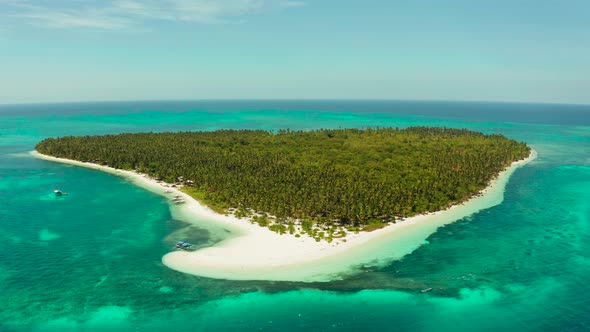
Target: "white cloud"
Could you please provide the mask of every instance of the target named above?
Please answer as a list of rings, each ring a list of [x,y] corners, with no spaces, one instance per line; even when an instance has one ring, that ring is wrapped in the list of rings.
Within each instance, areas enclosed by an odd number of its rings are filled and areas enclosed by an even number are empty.
[[[38,1],[28,0],[17,1],[9,0],[0,0],[0,21],[9,20],[18,20],[32,25],[56,28],[62,28],[77,27],[103,29],[119,29],[139,25],[146,21],[177,21],[202,24],[231,22],[241,16],[276,10],[304,6],[305,2],[289,0],[150,0],[143,1],[125,0],[113,0],[109,1],[89,0]]]

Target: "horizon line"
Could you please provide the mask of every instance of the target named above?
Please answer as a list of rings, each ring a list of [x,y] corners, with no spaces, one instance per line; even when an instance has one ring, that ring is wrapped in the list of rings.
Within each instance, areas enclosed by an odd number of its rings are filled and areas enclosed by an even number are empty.
[[[547,102],[533,101],[504,101],[482,100],[463,100],[441,99],[401,99],[369,98],[270,98],[237,98],[233,99],[229,98],[222,99],[210,98],[211,99],[204,98],[202,99],[146,99],[102,100],[57,101],[39,102],[27,102],[5,103],[0,102],[0,107],[13,106],[57,105],[72,104],[98,104],[102,103],[106,104],[113,103],[140,103],[195,102],[291,102],[295,101],[306,102],[336,102],[340,101],[345,102],[417,102],[468,103],[503,104],[543,105],[578,106],[585,106],[590,107],[590,103]]]

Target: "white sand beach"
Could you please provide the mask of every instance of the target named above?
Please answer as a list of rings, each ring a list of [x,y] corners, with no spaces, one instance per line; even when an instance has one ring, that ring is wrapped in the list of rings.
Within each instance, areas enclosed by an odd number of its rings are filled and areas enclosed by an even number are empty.
[[[462,204],[456,205],[443,211],[412,217],[372,232],[349,233],[345,239],[329,243],[325,241],[317,242],[312,237],[304,236],[297,238],[289,234],[281,235],[252,223],[245,219],[239,219],[231,215],[221,215],[202,205],[188,195],[175,188],[141,174],[83,162],[53,157],[32,152],[37,158],[103,171],[127,178],[140,187],[169,198],[178,195],[184,198],[187,203],[175,206],[171,201],[171,210],[174,217],[209,230],[214,235],[223,240],[209,247],[192,252],[177,251],[166,254],[161,260],[165,265],[175,270],[200,276],[223,279],[248,280],[315,281],[326,281],[338,279],[347,274],[356,272],[361,266],[377,266],[402,257],[425,243],[426,238],[436,231],[438,227],[448,224],[479,211],[501,203],[507,182],[515,170],[538,157],[533,149],[531,155],[526,159],[516,162],[499,174],[481,194]]]

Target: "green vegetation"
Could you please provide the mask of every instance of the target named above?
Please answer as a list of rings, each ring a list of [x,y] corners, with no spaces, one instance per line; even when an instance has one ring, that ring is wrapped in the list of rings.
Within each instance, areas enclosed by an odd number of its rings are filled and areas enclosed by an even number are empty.
[[[185,186],[178,189],[201,202],[209,207],[214,211],[220,214],[225,214],[228,207],[217,202],[212,201],[206,193],[197,189],[197,188],[190,186]],[[238,215],[240,213],[236,213],[236,216],[242,217]],[[243,216],[244,217],[248,216],[245,213]]]
[[[287,232],[287,228],[285,225],[278,223],[276,223],[269,226],[269,229],[281,235],[286,233]]]
[[[306,131],[281,130],[277,132],[242,130],[223,130],[211,132],[150,133],[52,138],[40,142],[35,148],[41,153],[64,158],[92,162],[117,168],[133,169],[170,183],[182,182],[185,186],[183,190],[218,211],[234,208],[237,216],[250,216],[255,210],[259,214],[251,220],[263,226],[269,226],[279,233],[297,233],[291,221],[300,220],[302,231],[317,239],[341,237],[341,231],[334,228],[340,225],[355,230],[370,230],[377,229],[398,218],[444,209],[453,204],[467,200],[482,189],[502,170],[512,162],[527,157],[531,149],[524,143],[515,141],[500,135],[486,135],[471,131],[445,128],[414,127],[405,129],[349,129]],[[264,213],[278,217],[274,223]]]
[[[371,219],[359,229],[362,231],[369,232],[379,229],[380,229],[386,226],[387,224],[377,219]]]
[[[257,223],[261,226],[263,227],[267,227],[270,223],[269,219],[264,215],[260,216],[255,216],[251,218],[251,222],[253,223]]]

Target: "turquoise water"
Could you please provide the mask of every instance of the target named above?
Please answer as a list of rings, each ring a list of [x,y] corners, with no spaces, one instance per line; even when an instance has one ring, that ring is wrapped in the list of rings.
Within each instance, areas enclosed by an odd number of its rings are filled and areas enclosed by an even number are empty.
[[[590,331],[590,201],[590,106],[415,102],[211,102],[65,104],[0,106],[0,320],[0,331],[128,330],[157,331],[180,328],[195,331],[252,330],[277,331],[382,330],[443,331],[469,330],[488,331]],[[216,280],[181,274],[162,266],[160,259],[180,236],[203,246],[211,244],[208,232],[173,219],[164,199],[138,188],[120,178],[95,171],[37,160],[26,155],[40,139],[51,136],[173,130],[210,130],[225,128],[297,129],[413,125],[464,127],[485,132],[498,132],[529,143],[539,152],[539,159],[515,172],[507,187],[503,203],[439,229],[421,247],[403,259],[380,268],[366,267],[363,272],[329,283],[309,283]],[[57,187],[70,194],[58,199],[50,194]],[[421,294],[420,289],[433,287],[433,291]]]

